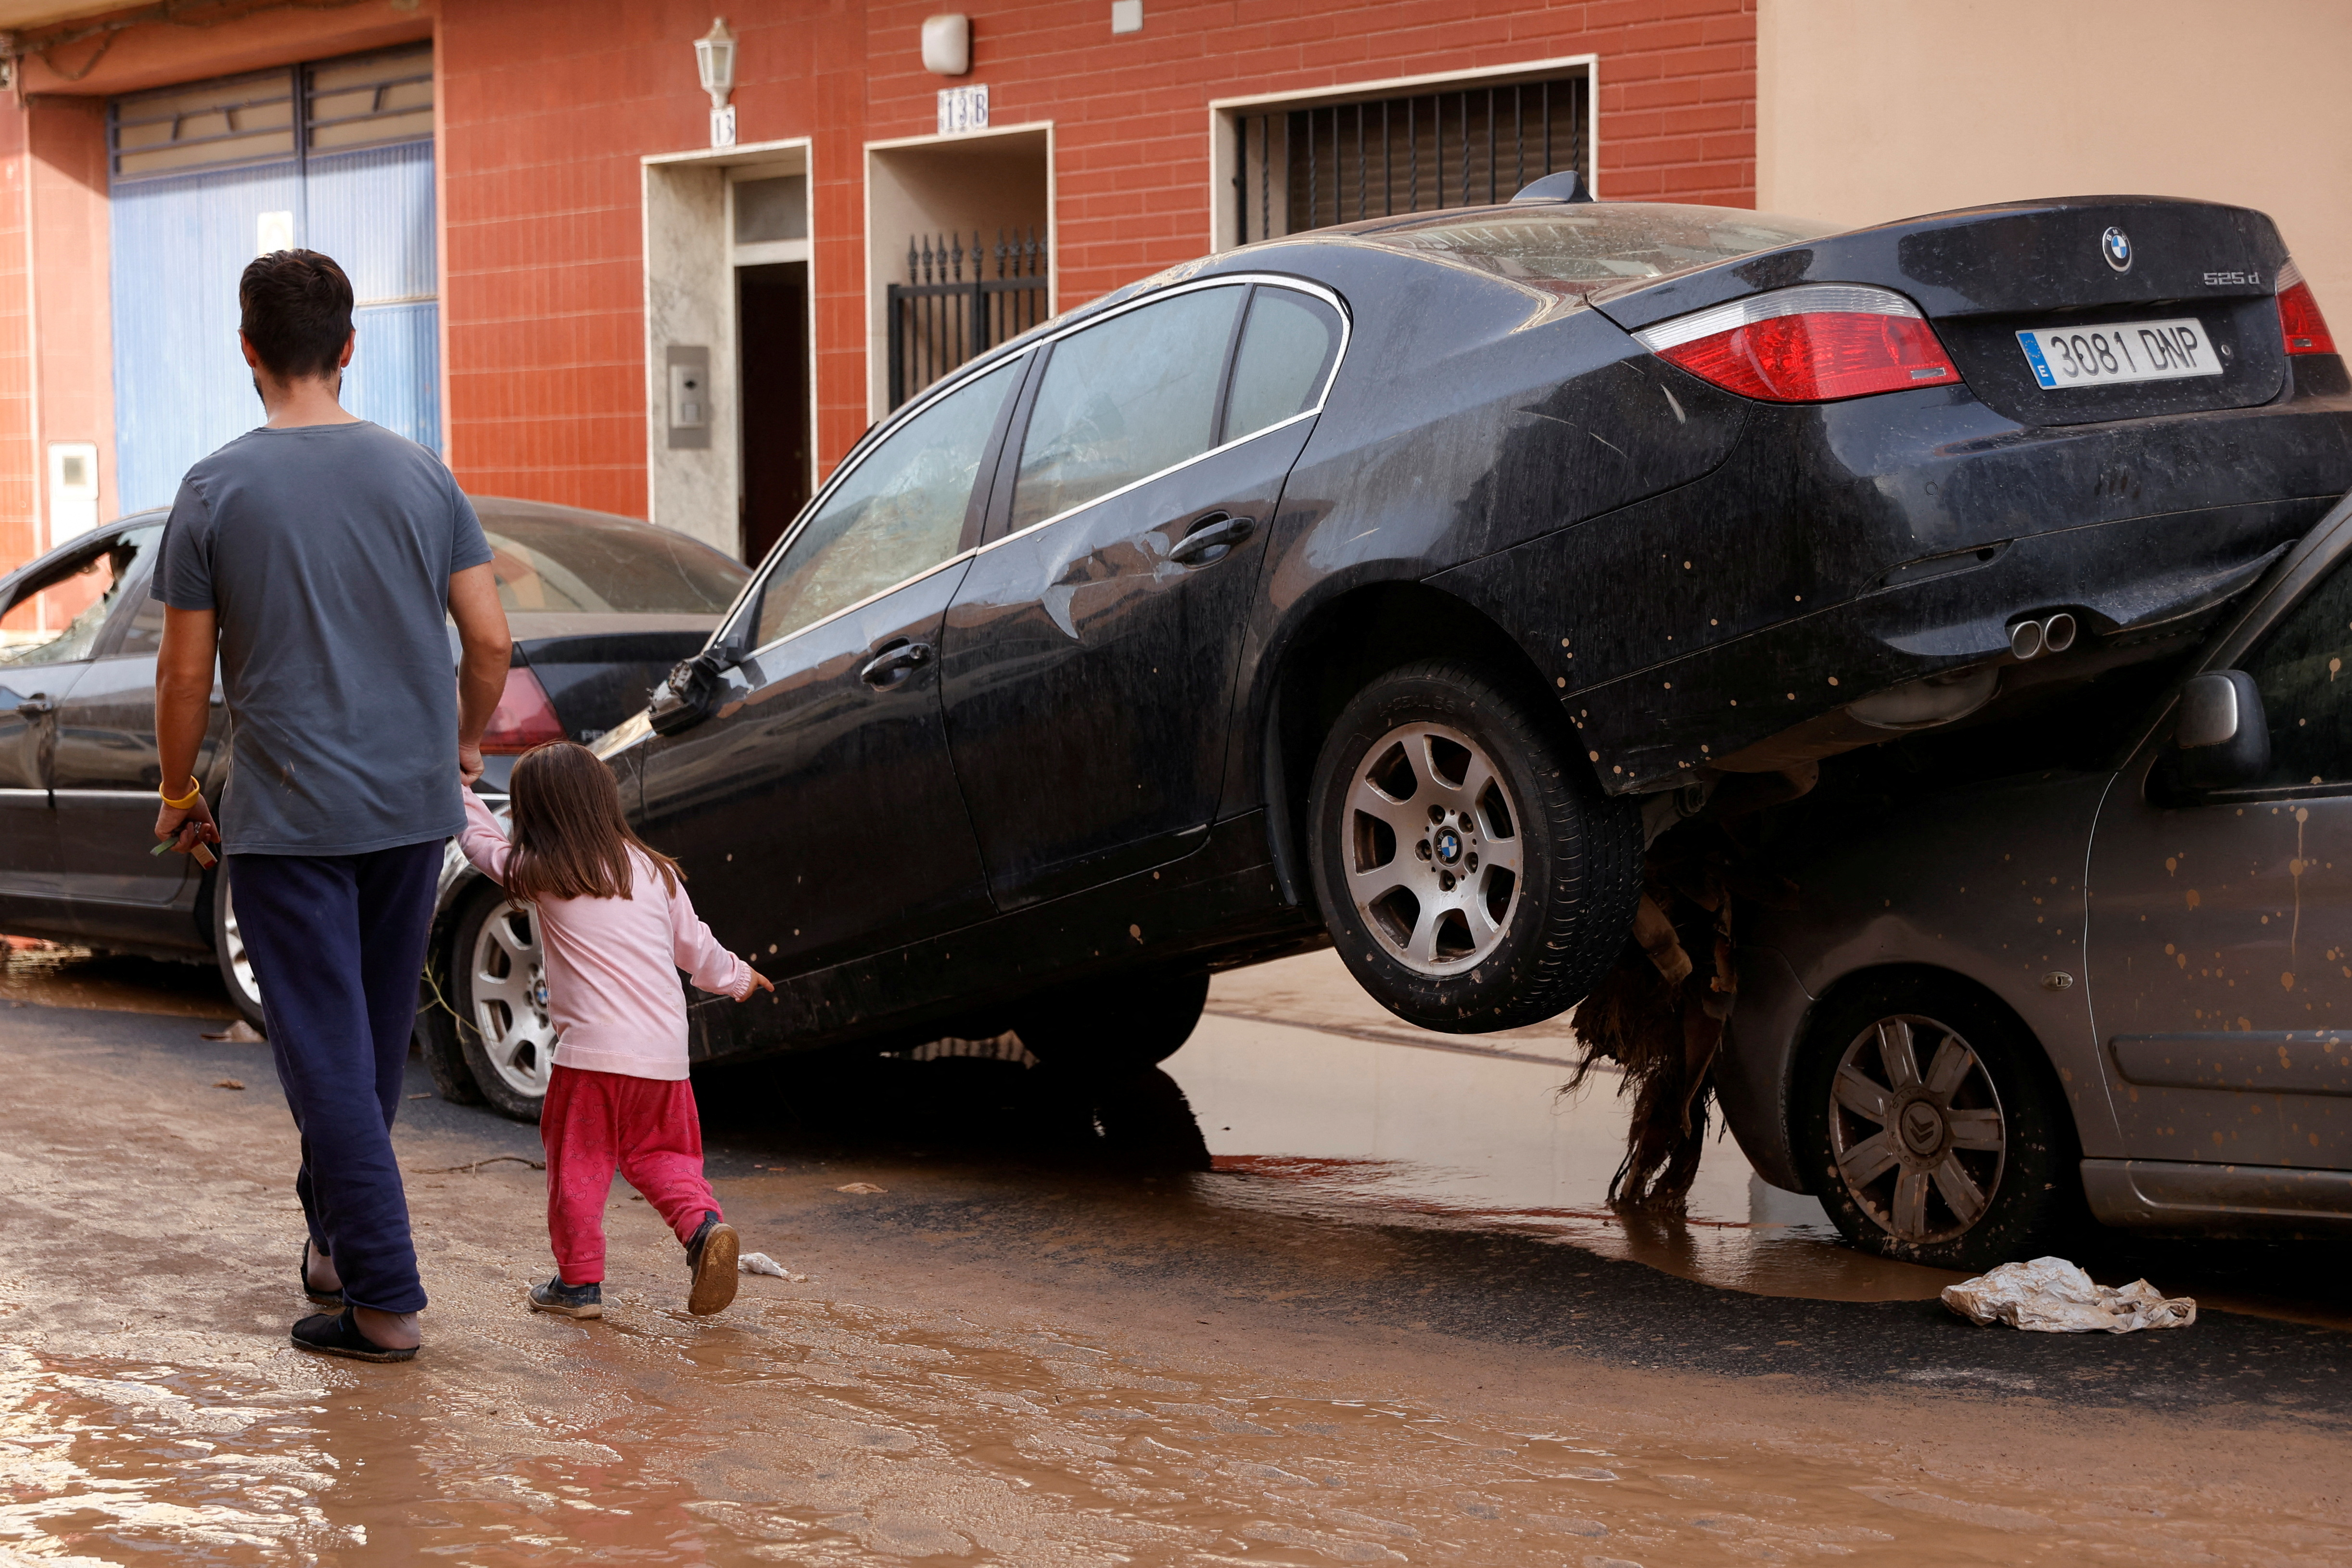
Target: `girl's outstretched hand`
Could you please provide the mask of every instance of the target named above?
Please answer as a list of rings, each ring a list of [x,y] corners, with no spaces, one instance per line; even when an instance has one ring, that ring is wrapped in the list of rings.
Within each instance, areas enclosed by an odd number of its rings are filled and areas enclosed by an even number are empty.
[[[755,991],[774,992],[773,983],[751,965],[751,961],[747,955],[743,960],[751,972],[751,985],[738,1001],[747,1001]]]

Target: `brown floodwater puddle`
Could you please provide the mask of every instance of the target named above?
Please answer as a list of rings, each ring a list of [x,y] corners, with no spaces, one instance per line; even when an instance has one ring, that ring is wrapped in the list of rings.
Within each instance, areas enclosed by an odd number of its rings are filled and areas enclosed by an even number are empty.
[[[1307,1391],[1190,1368],[1046,1328],[1005,1330],[774,1296],[743,1300],[733,1320],[707,1325],[626,1299],[603,1325],[525,1320],[403,1369],[347,1368],[295,1353],[218,1367],[0,1351],[0,1552],[28,1563],[867,1563],[936,1556],[1023,1563],[1292,1563],[1444,1561],[1477,1563],[1690,1564],[1834,1556],[1885,1563],[2006,1563],[2119,1548],[2254,1562],[2269,1548],[2183,1497],[2084,1502],[2011,1485],[1994,1492],[1830,1454],[1811,1457],[1685,1433],[1633,1432],[1577,1411],[1546,1426],[1482,1424],[1366,1387]],[[2352,1533],[2284,1518],[2301,1542],[2352,1549]]]

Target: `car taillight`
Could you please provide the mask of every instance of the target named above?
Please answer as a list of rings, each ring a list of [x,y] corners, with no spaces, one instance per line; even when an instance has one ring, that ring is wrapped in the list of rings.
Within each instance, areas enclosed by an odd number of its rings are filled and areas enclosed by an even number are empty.
[[[2286,261],[2276,277],[2276,298],[2285,351],[2290,355],[2336,353],[2331,334],[2311,289],[2292,259]]]
[[[501,697],[483,739],[482,751],[490,753],[520,753],[543,742],[566,739],[564,731],[541,683],[527,666],[510,666]]]
[[[1874,395],[1927,385],[1956,384],[1961,378],[1921,311],[1909,300],[1889,290],[1859,285],[1803,285],[1748,298],[1664,322],[1632,334],[1644,348],[1683,369],[1732,392],[1754,399],[1790,403],[1818,402]]]

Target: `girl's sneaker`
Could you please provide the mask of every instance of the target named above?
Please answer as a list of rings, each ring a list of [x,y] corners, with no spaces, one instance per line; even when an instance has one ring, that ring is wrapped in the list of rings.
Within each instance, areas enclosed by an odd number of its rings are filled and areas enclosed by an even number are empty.
[[[533,1310],[580,1319],[601,1319],[601,1281],[574,1286],[565,1284],[559,1274],[530,1290],[529,1301]]]
[[[724,1310],[734,1300],[738,1286],[739,1236],[735,1229],[722,1221],[717,1214],[708,1211],[703,1222],[687,1246],[687,1258],[693,1276],[687,1310],[694,1315],[712,1315]]]

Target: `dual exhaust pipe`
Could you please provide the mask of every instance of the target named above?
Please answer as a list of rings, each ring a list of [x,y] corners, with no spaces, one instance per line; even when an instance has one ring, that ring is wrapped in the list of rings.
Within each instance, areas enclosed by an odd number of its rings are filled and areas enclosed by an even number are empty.
[[[2065,652],[2075,642],[2077,624],[2071,612],[2058,611],[2041,617],[2031,617],[2018,621],[2011,628],[2010,644],[2012,654],[2021,661],[2032,659],[2043,653],[2058,654]]]

